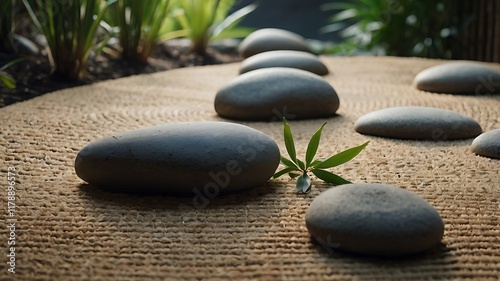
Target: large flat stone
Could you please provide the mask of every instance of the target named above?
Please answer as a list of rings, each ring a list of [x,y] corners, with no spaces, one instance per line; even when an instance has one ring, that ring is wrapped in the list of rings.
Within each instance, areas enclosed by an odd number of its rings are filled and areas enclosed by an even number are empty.
[[[320,75],[327,75],[329,72],[328,68],[314,55],[309,53],[297,51],[271,51],[257,54],[246,59],[241,63],[239,72],[241,74],[258,69],[274,67],[287,67],[305,70]]]
[[[290,119],[301,119],[326,117],[334,115],[339,106],[339,99],[333,87],[318,75],[302,70],[287,68],[264,68],[240,75],[218,90],[215,100],[215,110],[221,117],[239,120],[260,120],[264,121],[281,120],[281,116],[290,117]]]
[[[436,209],[416,194],[395,186],[376,184],[348,184],[332,188],[322,193],[314,199],[306,213],[306,225],[313,238],[325,247],[363,254],[389,256],[398,256],[416,254],[426,251],[439,244],[444,232],[444,224]]]
[[[406,106],[408,107],[393,107],[371,112],[359,118],[354,125],[356,131],[362,134],[391,138],[406,139],[432,140],[436,141],[443,140],[451,140],[472,138],[478,136],[482,131],[481,127],[476,121],[469,117],[449,110],[427,107]]]
[[[442,93],[472,95],[493,94],[500,94],[500,72],[477,62],[465,61],[456,61],[434,66],[426,69],[417,74],[414,80],[414,84],[416,88],[425,91]]]
[[[260,29],[247,36],[241,43],[239,48],[239,52],[242,57],[247,58],[256,54],[269,51],[280,50],[291,50],[307,52],[311,52],[311,51],[304,38],[298,34],[285,30],[273,28],[266,28],[264,29]]]
[[[489,131],[482,134],[473,140],[472,145],[472,149],[476,154],[487,157],[491,158],[500,159],[500,128],[495,130]]]
[[[82,179],[93,185],[120,191],[149,192],[173,194],[191,194],[199,192],[210,198],[219,194],[247,189],[264,185],[276,170],[280,160],[280,153],[277,145],[269,136],[255,129],[237,124],[222,122],[187,122],[189,123],[165,124],[116,134],[90,143],[78,153],[75,163],[76,174]]]

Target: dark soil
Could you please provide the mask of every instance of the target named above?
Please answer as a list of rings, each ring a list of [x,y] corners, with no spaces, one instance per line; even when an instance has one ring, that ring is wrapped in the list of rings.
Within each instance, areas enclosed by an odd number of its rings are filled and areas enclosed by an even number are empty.
[[[185,44],[162,44],[156,47],[148,62],[148,65],[139,65],[131,63],[118,57],[117,52],[106,52],[96,57],[91,57],[86,65],[87,72],[84,78],[80,81],[74,82],[66,81],[51,74],[51,67],[47,55],[30,56],[27,60],[22,61],[8,68],[6,72],[13,76],[17,83],[16,89],[9,89],[0,83],[0,108],[11,104],[29,99],[51,92],[58,90],[87,84],[91,84],[95,82],[146,73],[151,73],[184,67],[227,63],[239,61],[240,59],[235,49],[227,48],[208,48],[206,55],[198,55],[191,52],[189,47]],[[0,67],[19,56],[20,55],[0,53]]]

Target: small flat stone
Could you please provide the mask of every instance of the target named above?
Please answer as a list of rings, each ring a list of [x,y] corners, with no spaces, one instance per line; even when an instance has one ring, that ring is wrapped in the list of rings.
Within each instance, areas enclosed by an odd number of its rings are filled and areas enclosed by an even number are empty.
[[[270,51],[257,54],[246,59],[241,63],[239,72],[240,74],[255,70],[257,69],[275,67],[287,67],[305,70],[320,75],[327,75],[329,72],[328,68],[318,59],[318,57],[310,53],[295,51],[282,50],[278,51]]]
[[[465,61],[456,61],[434,66],[424,70],[417,74],[414,80],[414,84],[416,88],[425,91],[440,93],[472,95],[495,94],[500,94],[500,72],[477,62]]]
[[[239,53],[243,58],[247,58],[256,54],[269,51],[280,50],[293,50],[307,52],[311,52],[311,51],[304,38],[297,34],[286,30],[271,28],[266,28],[264,29],[260,29],[247,36],[241,43],[239,47]]]
[[[469,117],[449,110],[427,107],[420,107],[409,106],[405,107],[393,107],[371,112],[359,118],[354,125],[355,129],[358,133],[382,137],[402,139],[432,140],[436,141],[443,140],[452,140],[472,138],[478,136],[482,131],[481,127],[476,121]]]
[[[252,71],[238,76],[218,91],[215,100],[215,110],[221,117],[239,120],[260,120],[264,121],[281,120],[282,116],[291,119],[320,118],[334,115],[339,106],[339,99],[332,86],[319,76],[303,70],[288,68],[265,68]]]
[[[279,148],[269,136],[255,129],[242,125],[223,122],[188,122],[190,123],[166,124],[120,133],[90,143],[78,153],[75,163],[76,174],[82,179],[93,185],[119,191],[146,192],[174,194],[203,194],[210,199],[218,194],[242,190],[264,185],[276,170],[280,160]]]
[[[332,188],[322,193],[313,200],[306,214],[306,226],[313,238],[317,240],[322,246],[362,254],[386,256],[398,256],[416,254],[430,249],[440,243],[444,232],[444,224],[437,210],[424,200],[414,193],[398,187],[379,184],[348,184]]]
[[[476,154],[487,157],[491,158],[500,159],[500,129],[496,129],[488,132],[483,133],[473,140],[472,145],[472,149]]]

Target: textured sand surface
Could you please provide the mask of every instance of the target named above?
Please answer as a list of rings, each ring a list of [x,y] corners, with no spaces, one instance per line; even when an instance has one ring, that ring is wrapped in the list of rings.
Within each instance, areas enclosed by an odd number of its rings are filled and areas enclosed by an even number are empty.
[[[445,224],[444,244],[424,256],[403,260],[391,260],[362,257],[327,251],[311,240],[305,226],[304,215],[311,201],[328,186],[315,179],[311,194],[295,195],[293,181],[286,177],[270,181],[268,185],[245,193],[217,197],[206,202],[196,198],[181,198],[162,196],[142,196],[108,192],[86,184],[75,175],[73,164],[77,152],[90,141],[116,132],[164,123],[204,120],[225,121],[214,113],[213,100],[217,89],[237,75],[239,64],[190,68],[126,78],[56,92],[0,109],[0,165],[2,188],[0,219],[5,222],[12,218],[7,216],[7,170],[13,166],[17,177],[15,206],[16,275],[8,274],[7,253],[9,230],[4,222],[1,228],[2,251],[0,280],[332,280],[497,280],[500,275],[500,161],[474,155],[469,147],[473,140],[449,141],[411,141],[386,139],[361,135],[354,131],[353,122],[367,112],[391,106],[429,106],[453,110],[472,117],[487,131],[500,128],[500,96],[455,96],[422,92],[411,87],[415,73],[443,61],[408,58],[357,57],[353,58],[322,58],[332,72],[325,78],[336,90],[340,98],[338,116],[326,119],[293,121],[293,112],[286,113],[295,136],[298,154],[303,156],[310,136],[327,120],[318,156],[326,156],[371,139],[370,144],[356,159],[332,170],[353,182],[381,183],[400,186],[418,194],[439,210]],[[284,152],[281,122],[241,122],[271,136]]]

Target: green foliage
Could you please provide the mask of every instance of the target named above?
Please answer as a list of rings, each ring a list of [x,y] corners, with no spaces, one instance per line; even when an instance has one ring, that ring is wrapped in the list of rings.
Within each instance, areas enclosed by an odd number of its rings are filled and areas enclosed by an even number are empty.
[[[7,88],[12,89],[16,88],[16,82],[14,78],[4,70],[15,64],[26,59],[22,58],[17,58],[0,67],[0,83],[1,81]]]
[[[23,2],[37,28],[45,35],[50,52],[50,57],[53,70],[54,73],[69,80],[79,80],[83,75],[88,58],[92,50],[96,45],[95,34],[104,13],[107,7],[113,1],[95,0],[67,0],[63,1],[51,0],[23,0]],[[106,44],[105,40],[102,44]]]
[[[341,36],[345,39],[342,43],[334,47],[331,51],[349,54],[368,51],[383,54],[398,56],[415,56],[448,58],[452,56],[451,51],[452,37],[464,27],[454,25],[452,20],[453,14],[449,12],[452,0],[424,1],[402,0],[359,0],[330,3],[323,6],[324,10],[334,10],[338,11],[331,19],[331,24],[322,28],[323,32],[341,31]]]
[[[236,0],[178,0],[179,7],[176,19],[182,28],[187,31],[187,36],[192,42],[192,50],[199,54],[205,54],[207,46],[210,41],[215,39],[234,38],[239,38],[247,36],[253,30],[246,28],[238,27],[239,22],[249,13],[256,8],[255,4],[249,5],[229,15],[228,14]]]
[[[309,142],[306,152],[305,161],[297,159],[293,136],[289,125],[284,118],[284,140],[286,149],[290,158],[290,160],[282,155],[281,158],[281,163],[286,167],[273,175],[273,179],[288,173],[291,178],[297,178],[296,187],[297,193],[306,193],[310,191],[311,185],[311,179],[308,173],[310,172],[320,179],[328,183],[337,185],[350,183],[350,182],[337,175],[325,170],[345,163],[349,161],[359,154],[368,144],[370,142],[365,142],[364,144],[349,149],[332,156],[325,160],[313,160],[319,146],[322,131],[326,123],[325,123],[314,133]]]
[[[15,21],[15,0],[2,0],[2,6],[0,10],[0,52],[12,52],[13,32]]]
[[[142,64],[147,64],[147,60],[151,53],[153,48],[161,41],[180,36],[185,35],[185,31],[178,31],[168,28],[171,24],[170,14],[172,10],[172,5],[174,1],[164,0],[148,0],[144,1],[134,0],[118,0],[113,4],[109,10],[110,25],[118,27],[118,36],[123,58]]]

